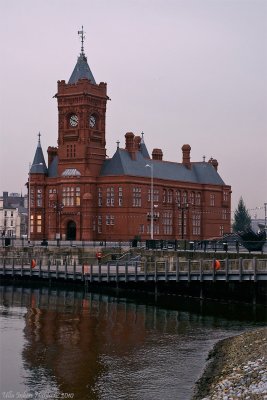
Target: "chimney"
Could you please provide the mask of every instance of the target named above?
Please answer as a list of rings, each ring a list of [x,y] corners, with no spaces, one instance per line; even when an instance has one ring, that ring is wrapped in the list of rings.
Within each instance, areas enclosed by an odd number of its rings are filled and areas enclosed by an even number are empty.
[[[125,135],[125,148],[129,153],[129,154],[132,159],[135,159],[135,147],[134,138],[135,138],[133,133],[131,132],[127,132]]]
[[[215,159],[213,159],[212,156],[208,162],[214,167],[217,172],[218,169],[218,161]]]
[[[182,146],[183,158],[182,163],[189,169],[191,169],[190,156],[191,146],[189,144],[185,144]]]
[[[163,153],[161,149],[159,149],[155,148],[154,150],[153,148],[152,155],[152,159],[154,160],[158,160],[162,161],[163,157]]]
[[[48,167],[49,167],[53,160],[55,156],[57,156],[58,149],[55,147],[53,147],[49,146],[47,150],[48,156]]]

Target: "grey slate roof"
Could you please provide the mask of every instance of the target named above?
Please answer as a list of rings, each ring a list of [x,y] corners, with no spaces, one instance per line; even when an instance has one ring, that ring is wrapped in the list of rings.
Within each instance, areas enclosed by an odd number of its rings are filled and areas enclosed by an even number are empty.
[[[43,153],[40,141],[40,139],[39,139],[32,165],[31,164],[30,172],[31,174],[35,173],[42,174],[46,174],[47,172],[47,168]]]
[[[151,169],[146,167],[147,164],[153,164],[153,174],[154,178],[177,181],[206,184],[224,185],[224,182],[213,166],[207,162],[199,162],[191,163],[191,169],[189,169],[181,163],[153,160],[149,159],[143,155],[141,151],[136,151],[136,160],[132,160],[127,150],[118,148],[113,157],[110,159],[105,160],[101,170],[100,176],[113,176],[124,175],[140,177],[151,177]]]
[[[150,156],[148,152],[147,148],[143,140],[142,140],[140,144],[140,151],[144,158],[148,158],[149,160]]]
[[[78,58],[76,65],[68,82],[68,84],[76,84],[79,79],[86,78],[92,82],[90,83],[96,84],[96,82],[93,75],[87,62],[87,57],[82,52]]]

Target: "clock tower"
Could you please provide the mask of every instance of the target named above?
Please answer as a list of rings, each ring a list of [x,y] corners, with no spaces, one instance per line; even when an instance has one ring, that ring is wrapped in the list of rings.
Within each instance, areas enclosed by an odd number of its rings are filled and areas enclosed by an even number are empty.
[[[101,82],[97,84],[89,67],[84,51],[83,43],[84,41],[84,30],[77,32],[81,35],[82,47],[76,65],[68,82],[62,81],[58,81],[58,90],[56,96],[58,103],[58,176],[67,175],[69,170],[77,170],[80,176],[93,179],[98,176],[102,165],[106,157],[105,140],[105,125],[106,103],[108,98],[106,88],[106,83]]]

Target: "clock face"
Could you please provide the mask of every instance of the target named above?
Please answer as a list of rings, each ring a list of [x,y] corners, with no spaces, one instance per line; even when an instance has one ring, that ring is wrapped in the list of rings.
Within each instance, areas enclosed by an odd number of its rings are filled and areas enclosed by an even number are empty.
[[[95,116],[91,115],[89,118],[89,124],[92,129],[95,125],[96,123],[96,119]]]
[[[74,114],[72,115],[71,116],[69,121],[70,125],[70,126],[75,127],[78,125],[78,116]]]

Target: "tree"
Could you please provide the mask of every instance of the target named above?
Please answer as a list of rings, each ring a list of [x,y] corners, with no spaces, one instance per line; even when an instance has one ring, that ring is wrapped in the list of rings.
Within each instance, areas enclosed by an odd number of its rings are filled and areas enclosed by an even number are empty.
[[[232,226],[234,232],[236,232],[247,231],[251,229],[251,218],[247,209],[246,208],[242,196],[239,201],[237,209],[235,211],[234,218],[234,222]]]

